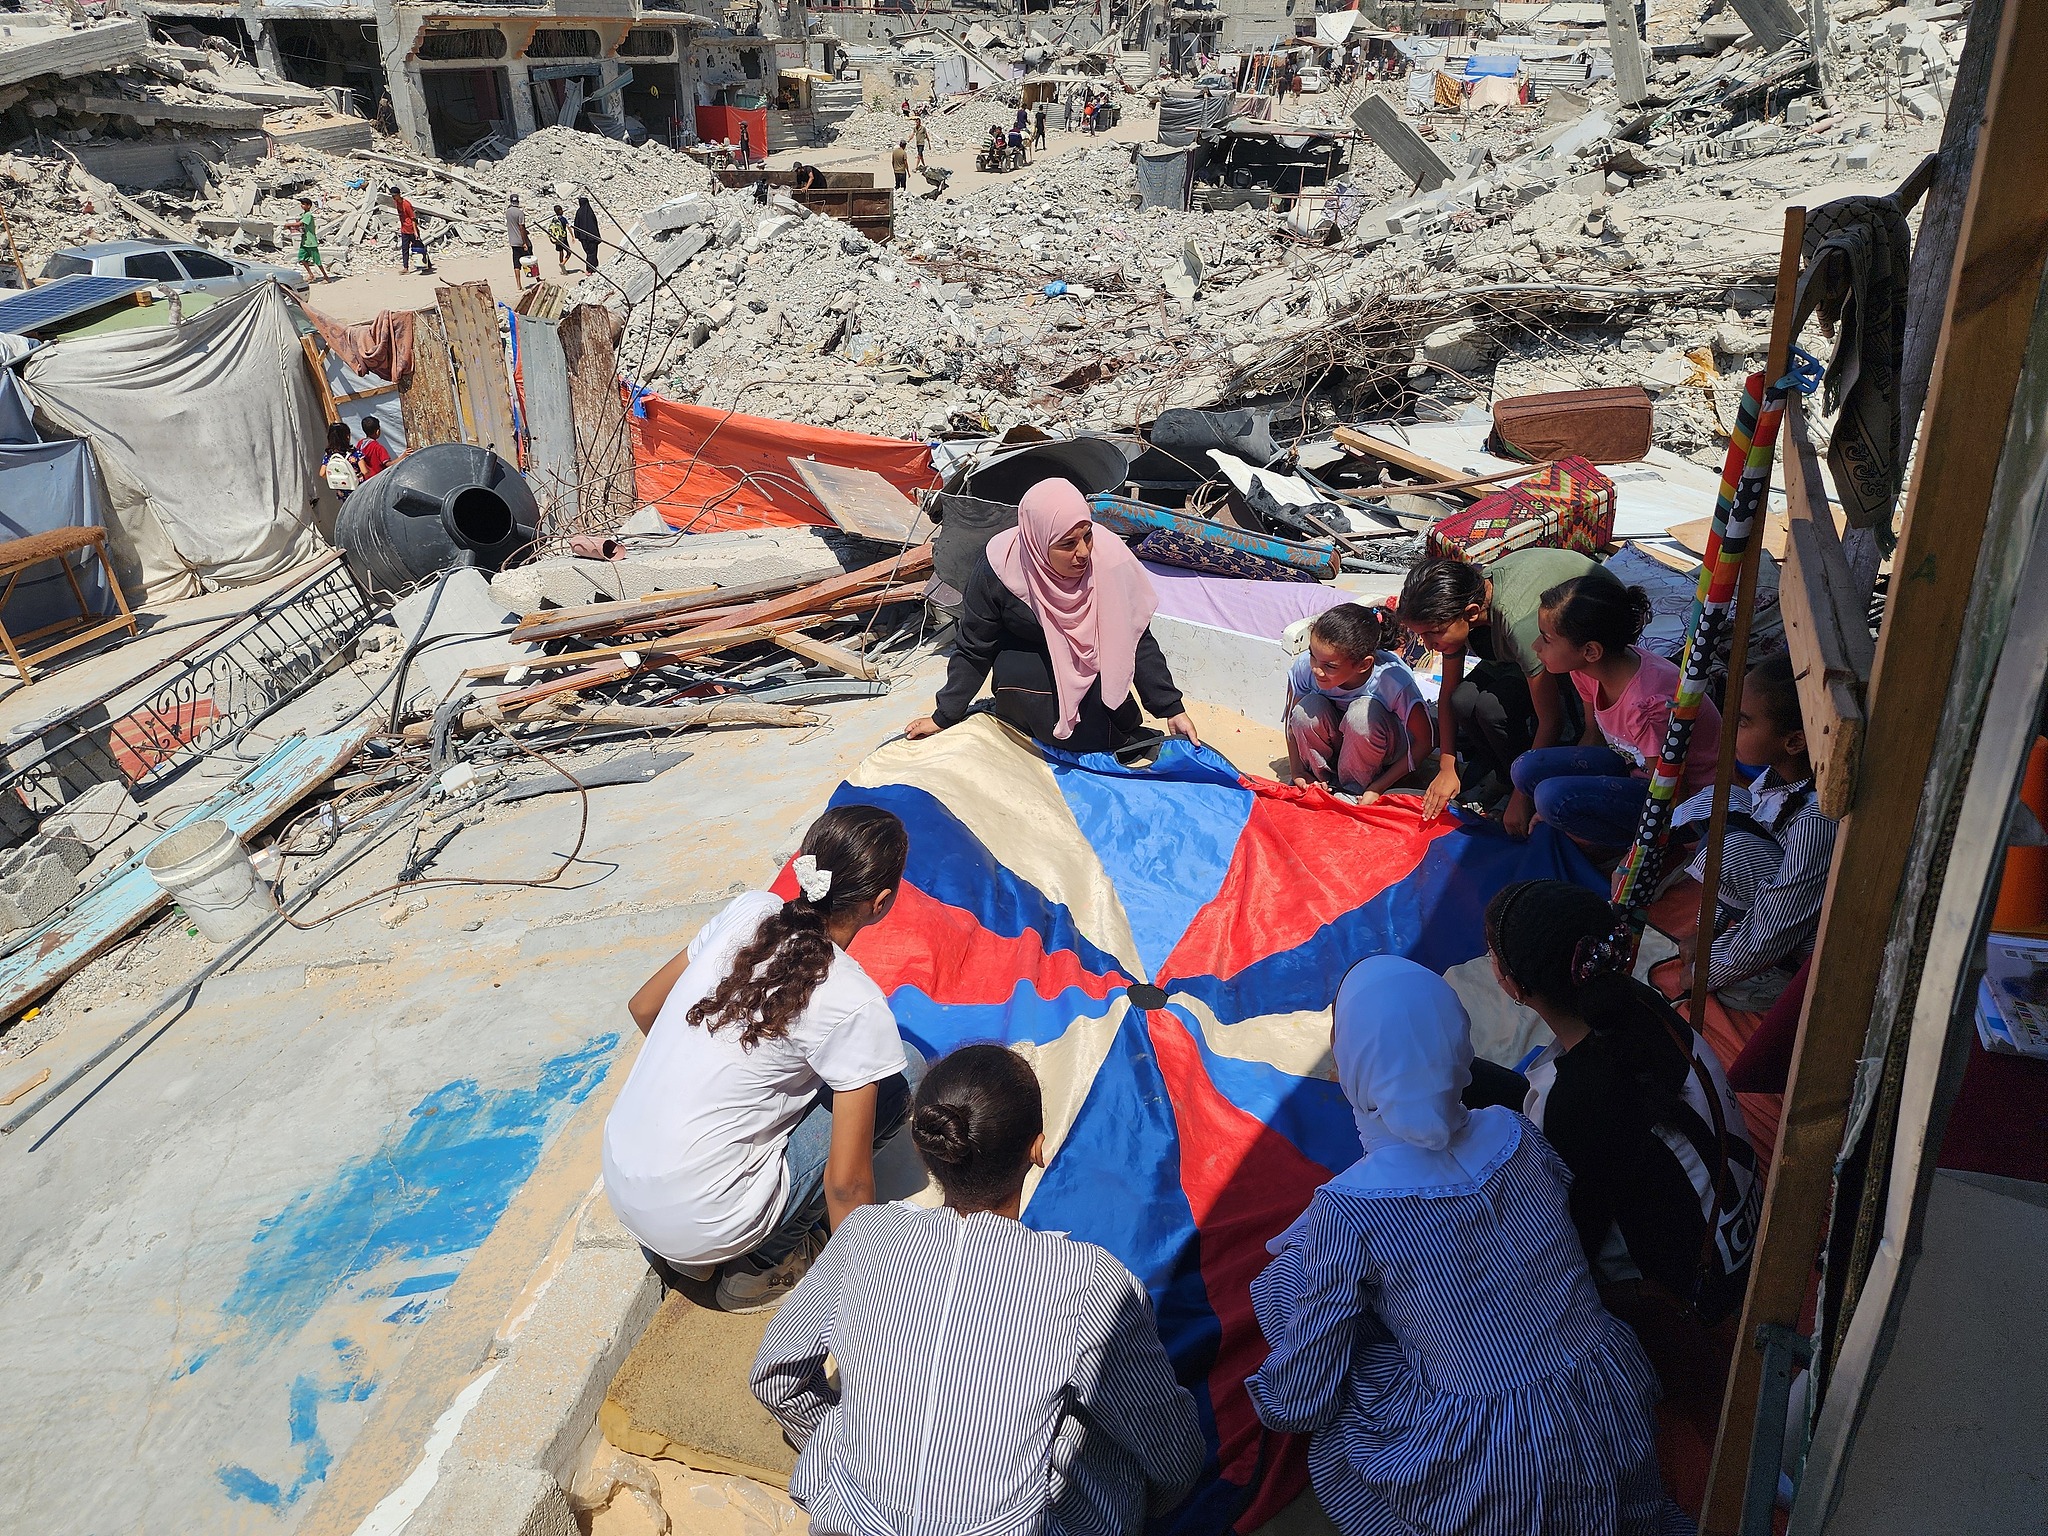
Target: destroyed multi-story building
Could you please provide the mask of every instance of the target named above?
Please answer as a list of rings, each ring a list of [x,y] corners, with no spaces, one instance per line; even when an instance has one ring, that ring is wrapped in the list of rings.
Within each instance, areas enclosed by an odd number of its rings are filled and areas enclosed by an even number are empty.
[[[349,93],[354,110],[369,115],[388,91],[398,130],[421,149],[452,157],[493,136],[509,142],[551,124],[622,134],[628,117],[665,142],[736,137],[740,120],[749,120],[757,147],[802,125],[770,119],[807,108],[809,81],[828,64],[829,42],[812,43],[805,0],[793,0],[786,10],[754,0],[720,4],[710,0],[496,0],[233,0],[124,0],[125,7],[174,40],[224,39],[272,74],[302,85]]]

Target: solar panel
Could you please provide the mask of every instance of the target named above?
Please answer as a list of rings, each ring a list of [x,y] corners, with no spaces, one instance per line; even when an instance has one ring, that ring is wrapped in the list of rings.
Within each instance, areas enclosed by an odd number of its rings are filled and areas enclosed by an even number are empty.
[[[49,327],[151,285],[143,279],[95,275],[75,275],[55,280],[0,300],[0,332],[24,334]]]

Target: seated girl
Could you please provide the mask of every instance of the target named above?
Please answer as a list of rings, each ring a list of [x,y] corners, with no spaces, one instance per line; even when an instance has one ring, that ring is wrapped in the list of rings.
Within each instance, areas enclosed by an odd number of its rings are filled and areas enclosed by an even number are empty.
[[[604,1125],[602,1163],[606,1192],[620,1220],[650,1252],[697,1280],[724,1264],[716,1299],[725,1310],[747,1312],[776,1306],[816,1255],[826,1221],[835,1226],[874,1197],[873,1153],[903,1126],[911,1090],[906,1051],[883,993],[845,950],[858,932],[888,916],[908,854],[905,827],[887,810],[852,805],[828,811],[810,828],[795,864],[799,890],[787,903],[764,891],[736,897],[638,991],[628,1008],[647,1038]]]
[[[1736,758],[1754,777],[1731,788],[1713,934],[1707,956],[1709,988],[1730,1008],[1761,1011],[1775,1002],[1813,946],[1832,861],[1837,825],[1818,805],[1791,657],[1780,651],[1750,669],[1742,684],[1736,730]],[[1712,806],[1710,787],[1681,804],[1673,815],[1675,839],[1698,839],[1688,872],[1695,880],[1704,879],[1704,835]]]
[[[1129,1272],[1101,1247],[1026,1228],[1019,1220],[1027,1175],[1044,1161],[1042,1098],[1037,1078],[1023,1058],[999,1045],[967,1045],[936,1062],[917,1089],[913,1141],[945,1197],[938,1210],[899,1204],[861,1208],[841,1226],[769,1328],[754,1362],[750,1385],[800,1451],[789,1489],[817,1536],[916,1531],[932,1536],[973,1532],[1136,1533],[1186,1498],[1207,1455],[1193,1399],[1173,1376],[1144,1292]]]
[[[1345,979],[1335,1006],[1333,1057],[1365,1151],[1362,1159],[1317,1191],[1303,1217],[1269,1246],[1277,1256],[1252,1285],[1253,1305],[1273,1352],[1247,1385],[1262,1422],[1276,1431],[1310,1434],[1309,1472],[1325,1512],[1342,1536],[1387,1532],[1570,1532],[1574,1536],[1621,1536],[1692,1528],[1662,1489],[1651,1416],[1659,1384],[1635,1337],[1601,1306],[1570,1218],[1563,1165],[1526,1120],[1504,1108],[1467,1111],[1459,1101],[1473,1062],[1469,1020],[1449,984],[1413,962],[1383,955],[1359,963]]]
[[[1326,787],[1368,804],[1395,787],[1425,788],[1434,768],[1434,722],[1412,671],[1390,647],[1399,624],[1390,611],[1346,603],[1325,610],[1310,625],[1308,649],[1292,663],[1284,722],[1293,777],[1299,783],[1305,775]]]
[[[1628,974],[1626,939],[1607,900],[1578,884],[1546,880],[1513,884],[1497,893],[1486,910],[1486,934],[1496,976],[1506,996],[1536,1011],[1554,1036],[1530,1068],[1514,1104],[1538,1127],[1571,1172],[1570,1211],[1587,1259],[1602,1285],[1635,1282],[1660,1294],[1670,1311],[1690,1312],[1710,1324],[1731,1313],[1743,1297],[1763,1190],[1741,1111],[1717,1057],[1656,990]]]
[[[1531,797],[1537,818],[1596,853],[1616,853],[1634,842],[1652,774],[1661,754],[1680,674],[1674,663],[1636,644],[1651,616],[1650,600],[1642,587],[1626,586],[1602,566],[1544,592],[1538,615],[1537,653],[1548,674],[1569,678],[1592,716],[1576,746],[1535,748],[1516,759],[1510,774],[1516,790]],[[1680,795],[1712,785],[1718,756],[1721,717],[1711,700],[1704,700],[1694,725]]]
[[[1424,813],[1434,819],[1464,787],[1457,753],[1462,749],[1477,772],[1491,776],[1502,794],[1511,789],[1511,764],[1527,750],[1552,746],[1566,735],[1567,720],[1559,687],[1535,653],[1542,593],[1596,567],[1590,558],[1570,551],[1535,547],[1513,552],[1485,566],[1453,558],[1425,559],[1408,573],[1399,602],[1399,621],[1443,658],[1438,708],[1438,771],[1425,795]],[[1502,817],[1508,832],[1525,836],[1535,810],[1527,795],[1515,790],[1508,798]]]

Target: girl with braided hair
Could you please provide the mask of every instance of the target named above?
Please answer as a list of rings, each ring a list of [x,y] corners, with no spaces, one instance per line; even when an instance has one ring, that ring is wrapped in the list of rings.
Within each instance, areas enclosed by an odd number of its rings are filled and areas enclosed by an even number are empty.
[[[647,1038],[605,1125],[602,1161],[607,1194],[621,1221],[649,1251],[693,1279],[706,1280],[722,1264],[716,1299],[725,1310],[752,1312],[774,1308],[803,1275],[831,1227],[876,1197],[872,1154],[902,1128],[922,1059],[902,1043],[884,994],[846,951],[857,933],[887,917],[899,888],[907,854],[907,833],[894,814],[869,806],[843,806],[828,811],[810,828],[792,868],[798,890],[786,901],[769,892],[750,892],[733,900],[635,994],[628,1009]]]
[[[1760,1206],[1761,1181],[1739,1107],[1714,1052],[1657,991],[1629,974],[1629,943],[1608,903],[1592,890],[1562,881],[1526,881],[1503,888],[1489,904],[1484,922],[1495,974],[1506,996],[1536,1011],[1555,1036],[1529,1067],[1515,1107],[1537,1125],[1571,1171],[1570,1208],[1582,1245],[1603,1289],[1630,1283],[1661,1292],[1680,1309],[1711,1325],[1732,1312],[1742,1299]],[[1496,1087],[1484,1095],[1497,1102],[1517,1096]],[[1516,1077],[1494,1068],[1495,1082]]]

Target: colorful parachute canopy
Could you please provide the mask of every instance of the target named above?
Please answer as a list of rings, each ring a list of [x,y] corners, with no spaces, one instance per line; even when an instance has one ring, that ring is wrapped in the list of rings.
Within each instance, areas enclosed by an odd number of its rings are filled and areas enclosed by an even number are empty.
[[[888,994],[903,1034],[930,1057],[978,1039],[1008,1042],[1033,1058],[1046,1093],[1048,1167],[1027,1192],[1026,1222],[1104,1245],[1146,1283],[1177,1372],[1197,1397],[1216,1455],[1213,1476],[1175,1523],[1180,1531],[1221,1531],[1256,1468],[1260,1428],[1242,1384],[1267,1353],[1247,1292],[1272,1240],[1302,1211],[1316,1187],[1360,1156],[1352,1118],[1330,1073],[1328,1010],[1346,970],[1365,955],[1397,952],[1450,976],[1467,1000],[1482,1053],[1513,1063],[1527,1046],[1529,1026],[1485,974],[1482,909],[1495,889],[1520,878],[1566,878],[1603,885],[1576,850],[1545,827],[1520,844],[1491,828],[1422,822],[1413,796],[1355,808],[1322,792],[1244,778],[1215,752],[1171,742],[1151,769],[1044,751],[981,715],[930,740],[879,750],[832,801],[890,808],[911,832],[905,884],[891,917],[858,938],[853,952]],[[1304,1483],[1300,1447],[1290,1447],[1239,1526],[1248,1531],[1289,1503]]]

